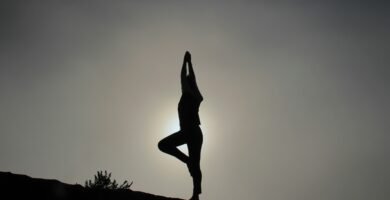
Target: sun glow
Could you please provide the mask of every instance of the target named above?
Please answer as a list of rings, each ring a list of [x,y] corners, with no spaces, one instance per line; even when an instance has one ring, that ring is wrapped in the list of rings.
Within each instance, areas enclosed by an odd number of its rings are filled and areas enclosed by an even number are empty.
[[[177,116],[176,115],[174,116],[169,117],[167,121],[164,129],[167,135],[171,134],[180,130],[179,120]]]

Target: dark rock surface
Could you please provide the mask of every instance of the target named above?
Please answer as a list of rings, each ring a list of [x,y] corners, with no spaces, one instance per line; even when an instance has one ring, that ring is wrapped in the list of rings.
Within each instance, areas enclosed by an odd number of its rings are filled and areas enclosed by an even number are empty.
[[[0,172],[0,199],[4,200],[9,199],[28,199],[67,200],[74,199],[109,200],[149,200],[183,200],[176,198],[172,198],[150,194],[142,192],[124,189],[118,190],[96,189],[85,188],[80,185],[74,185],[68,184],[55,180],[32,178],[28,176],[9,173],[10,172]]]

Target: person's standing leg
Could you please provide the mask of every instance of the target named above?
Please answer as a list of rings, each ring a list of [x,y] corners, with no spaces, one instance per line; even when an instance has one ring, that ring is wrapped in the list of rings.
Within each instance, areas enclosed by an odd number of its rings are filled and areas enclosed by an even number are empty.
[[[187,143],[188,137],[186,133],[183,133],[181,130],[161,140],[158,144],[159,149],[163,152],[173,156],[185,163],[188,163],[188,156],[186,155],[176,147],[184,144]]]
[[[200,167],[201,151],[203,140],[201,129],[198,127],[191,130],[190,134],[191,134],[190,138],[187,144],[188,146],[189,154],[189,158],[188,167],[191,175],[193,179],[193,198],[197,198],[197,197],[202,191],[201,187],[202,175]]]

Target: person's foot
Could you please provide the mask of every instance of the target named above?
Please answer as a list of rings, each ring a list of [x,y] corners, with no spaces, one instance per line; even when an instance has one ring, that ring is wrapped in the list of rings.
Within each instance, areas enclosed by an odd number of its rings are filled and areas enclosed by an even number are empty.
[[[199,200],[199,195],[194,195],[189,199],[192,200]]]

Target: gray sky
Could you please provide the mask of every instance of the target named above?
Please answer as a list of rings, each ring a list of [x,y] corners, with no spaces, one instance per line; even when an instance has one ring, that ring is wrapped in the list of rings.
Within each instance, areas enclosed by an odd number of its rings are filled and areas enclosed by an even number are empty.
[[[57,179],[69,183],[82,183],[100,170],[111,170],[115,179],[134,181],[133,189],[163,195],[188,198],[192,190],[192,183],[186,167],[173,158],[159,152],[156,145],[159,140],[177,129],[177,103],[180,97],[179,73],[185,49],[191,51],[199,86],[205,99],[201,106],[200,114],[205,138],[201,164],[204,178],[202,199],[322,200],[384,200],[390,197],[387,187],[390,181],[389,136],[389,84],[390,20],[389,3],[368,1],[293,1],[174,1],[105,1],[0,1],[0,170],[43,178]]]

